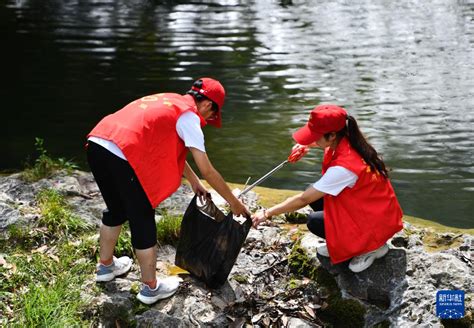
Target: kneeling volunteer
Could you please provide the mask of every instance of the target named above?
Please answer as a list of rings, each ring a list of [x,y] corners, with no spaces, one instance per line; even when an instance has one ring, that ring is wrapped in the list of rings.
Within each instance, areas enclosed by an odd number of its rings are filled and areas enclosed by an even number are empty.
[[[348,116],[346,110],[334,105],[320,105],[312,109],[308,123],[293,134],[294,140],[300,145],[325,149],[322,167],[322,177],[301,194],[291,197],[269,209],[257,212],[252,216],[254,227],[272,216],[297,210],[309,204],[316,211],[309,215],[307,225],[310,231],[326,240],[326,244],[316,249],[320,255],[329,257],[333,265],[350,259],[349,268],[354,272],[360,272],[368,268],[376,259],[384,256],[389,249],[386,243],[394,234],[402,229],[402,211],[388,177],[386,166],[375,150],[363,136],[354,117]]]

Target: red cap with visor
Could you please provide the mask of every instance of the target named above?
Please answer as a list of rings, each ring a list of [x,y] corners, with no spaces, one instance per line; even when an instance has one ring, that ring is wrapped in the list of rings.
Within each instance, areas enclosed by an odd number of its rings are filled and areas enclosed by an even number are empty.
[[[299,144],[304,145],[308,145],[320,139],[325,133],[336,132],[344,128],[347,117],[347,113],[345,109],[334,105],[326,104],[317,106],[310,112],[310,117],[306,125],[298,130],[293,135],[293,139]]]
[[[222,124],[221,115],[222,108],[224,104],[225,94],[225,90],[221,83],[213,78],[204,77],[197,80],[198,81],[202,81],[202,84],[200,88],[193,85],[191,90],[192,90],[202,95],[217,104],[218,110],[213,117],[207,120],[207,123],[214,126],[220,128]]]

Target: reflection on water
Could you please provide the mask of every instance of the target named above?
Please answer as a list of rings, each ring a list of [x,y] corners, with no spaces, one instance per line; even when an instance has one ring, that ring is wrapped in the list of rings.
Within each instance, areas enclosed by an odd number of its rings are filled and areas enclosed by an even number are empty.
[[[196,77],[209,75],[221,79],[228,92],[222,129],[205,128],[209,157],[228,181],[244,183],[249,175],[255,180],[286,158],[292,144],[291,133],[306,120],[310,109],[320,102],[332,102],[344,106],[358,119],[362,129],[392,168],[393,182],[405,213],[438,221],[452,226],[473,227],[474,197],[474,73],[474,7],[472,2],[451,0],[420,1],[285,1],[286,6],[274,1],[206,1],[198,3],[182,1],[28,1],[10,1],[3,2],[0,10],[3,38],[8,46],[4,48],[4,82],[8,86],[2,90],[4,126],[0,133],[3,155],[0,159],[0,168],[20,168],[22,160],[33,153],[34,136],[43,137],[52,154],[70,157],[83,164],[83,137],[102,116],[116,110],[134,98],[150,93],[166,91],[185,92]],[[302,162],[287,166],[266,182],[266,186],[300,190],[319,177],[321,152],[314,149]]]

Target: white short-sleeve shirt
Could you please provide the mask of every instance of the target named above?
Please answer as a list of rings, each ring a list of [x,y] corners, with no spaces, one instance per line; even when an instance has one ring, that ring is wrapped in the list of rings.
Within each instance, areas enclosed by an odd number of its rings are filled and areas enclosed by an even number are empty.
[[[343,189],[347,187],[352,188],[355,184],[358,178],[358,176],[351,171],[341,166],[331,166],[325,173],[321,178],[312,185],[313,188],[317,190],[333,196],[337,196]]]
[[[179,136],[184,142],[186,147],[193,147],[201,151],[206,152],[205,148],[205,144],[204,135],[201,128],[199,116],[193,112],[189,111],[181,115],[178,120],[176,124],[176,130]],[[127,160],[125,156],[121,150],[116,144],[111,141],[97,137],[92,136],[87,139],[100,145],[117,156],[125,160]]]
[[[192,111],[188,111],[181,115],[178,120],[176,124],[176,129],[179,136],[184,142],[186,147],[192,147],[202,151],[202,152],[206,152],[205,148],[205,144],[204,135],[200,125],[200,119],[198,115]]]

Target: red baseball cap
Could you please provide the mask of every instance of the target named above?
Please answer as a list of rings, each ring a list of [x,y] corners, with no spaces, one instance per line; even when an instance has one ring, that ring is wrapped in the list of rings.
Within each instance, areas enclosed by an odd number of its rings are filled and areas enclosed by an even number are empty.
[[[206,77],[202,77],[196,81],[202,81],[201,87],[199,88],[193,85],[191,89],[204,96],[212,101],[217,104],[219,110],[213,118],[207,120],[207,123],[220,128],[222,124],[221,115],[222,108],[224,104],[225,94],[225,90],[221,83],[214,79]]]
[[[299,144],[304,145],[308,145],[320,139],[325,134],[331,132],[336,132],[344,128],[348,114],[344,108],[329,104],[316,106],[310,113],[310,117],[306,125],[299,129],[292,135],[294,140]]]

